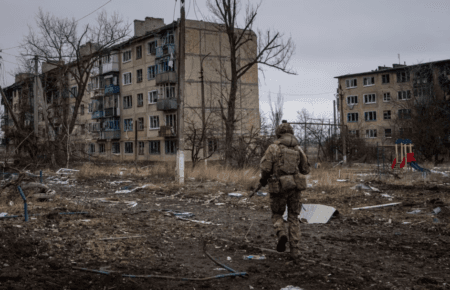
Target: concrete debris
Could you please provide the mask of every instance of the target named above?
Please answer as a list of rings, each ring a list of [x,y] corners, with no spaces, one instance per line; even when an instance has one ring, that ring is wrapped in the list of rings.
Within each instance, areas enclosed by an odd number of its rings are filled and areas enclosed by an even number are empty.
[[[243,256],[243,259],[246,260],[264,260],[267,258],[263,255],[250,255],[248,256]]]
[[[79,170],[64,168],[59,169],[56,173],[56,174],[60,174],[69,175],[74,174],[74,173],[79,171]]]
[[[364,193],[366,196],[370,196],[372,195],[368,192],[364,192]]]
[[[370,209],[384,207],[398,205],[402,203],[400,202],[395,202],[397,203],[392,203],[379,205],[369,206],[357,208],[353,208],[353,210]]]
[[[222,225],[220,224],[215,224],[211,222],[201,221],[196,220],[188,219],[181,217],[178,216],[177,219],[184,220],[184,221],[188,221],[196,223],[206,224],[211,225]]]
[[[120,194],[131,193],[137,190],[146,188],[150,188],[154,189],[157,188],[161,188],[157,186],[152,184],[147,184],[140,187],[137,187],[133,189],[129,190],[119,190],[114,193],[116,194]]]
[[[220,206],[225,205],[225,203],[215,203],[215,205]]]
[[[8,215],[9,214],[5,212],[1,212],[3,213],[0,213],[0,217],[4,217]]]
[[[419,209],[417,209],[410,212],[406,212],[409,214],[417,214],[421,212],[421,210]]]
[[[236,193],[228,193],[228,196],[236,197],[240,197],[244,196],[240,193],[234,192]]]
[[[350,189],[357,190],[366,190],[379,192],[380,190],[374,187],[371,187],[371,186],[360,183],[361,184],[358,184],[350,188]]]
[[[304,289],[296,286],[289,285],[285,287],[280,289],[281,290],[302,290]]]
[[[327,223],[336,211],[336,209],[332,207],[318,204],[303,204],[300,214],[298,217],[301,221],[309,224],[322,223]],[[283,219],[287,222],[288,215],[287,206],[285,212],[283,215]]]
[[[338,182],[346,182],[349,180],[343,179],[337,179]]]
[[[391,198],[392,198],[394,197],[387,194],[381,194],[382,197]]]
[[[437,214],[441,212],[441,208],[440,207],[436,207],[438,208],[433,209],[433,214]]]

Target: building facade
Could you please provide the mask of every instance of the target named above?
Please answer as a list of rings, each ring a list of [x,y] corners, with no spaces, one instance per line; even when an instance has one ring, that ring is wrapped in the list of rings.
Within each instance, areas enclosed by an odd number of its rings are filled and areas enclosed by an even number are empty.
[[[76,125],[70,140],[83,146],[90,155],[110,160],[121,161],[175,161],[177,146],[177,119],[179,30],[177,22],[165,25],[163,19],[147,17],[144,21],[134,20],[134,36],[128,40],[113,47],[97,61],[91,73],[89,83],[79,108]],[[215,24],[201,21],[186,20],[185,37],[185,92],[184,96],[185,134],[189,134],[189,128],[202,128],[201,64],[203,63],[204,79],[204,99],[209,131],[207,143],[207,152],[212,154],[212,159],[220,159],[219,149],[225,134],[225,127],[220,114],[220,102],[229,91],[230,84],[227,78],[230,69],[228,39],[226,34],[218,30]],[[238,87],[236,113],[238,120],[236,134],[243,134],[260,127],[259,110],[258,73],[257,64],[241,78]],[[245,63],[257,53],[256,36],[252,31],[253,39],[240,48],[238,66]],[[75,80],[68,76],[69,96],[75,96],[78,90]],[[69,109],[74,110],[75,98],[69,98]],[[190,151],[185,151],[186,161],[190,161]]]
[[[425,103],[432,99],[450,100],[449,95],[439,86],[439,78],[443,76],[448,79],[450,72],[448,68],[450,64],[449,60],[419,64],[410,66],[395,64],[391,67],[379,66],[375,71],[337,76],[338,82],[338,98],[337,103],[338,111],[343,113],[343,123],[347,128],[349,136],[363,138],[371,145],[382,144],[388,145],[393,144],[395,138],[406,136],[414,128],[403,127],[401,120],[411,119],[411,112],[416,104]]]

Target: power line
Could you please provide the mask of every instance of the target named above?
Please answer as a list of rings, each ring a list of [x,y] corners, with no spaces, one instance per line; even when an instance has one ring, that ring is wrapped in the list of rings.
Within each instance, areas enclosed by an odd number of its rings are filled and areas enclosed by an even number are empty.
[[[295,94],[281,93],[282,95],[293,96],[304,96],[321,95],[330,94],[334,94],[334,92],[323,92],[325,93],[311,94]],[[275,94],[279,94],[274,92],[268,91],[261,91],[263,92],[267,92],[273,94],[271,93]]]
[[[83,17],[75,21],[77,22],[89,16],[98,10],[106,5],[112,1],[113,0],[110,0],[95,10]]]
[[[16,48],[23,46],[21,45],[13,47],[5,48],[0,49],[0,52],[2,50],[6,50]]]
[[[16,57],[20,57],[19,56],[12,54],[4,52],[2,52],[0,49],[0,53],[2,53],[12,56]]]
[[[6,62],[13,64],[19,65],[19,64],[5,60],[5,59],[0,60]]]

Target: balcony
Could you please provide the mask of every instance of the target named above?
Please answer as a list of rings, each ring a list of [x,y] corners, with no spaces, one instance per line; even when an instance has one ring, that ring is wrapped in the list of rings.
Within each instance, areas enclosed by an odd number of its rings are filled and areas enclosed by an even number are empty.
[[[162,57],[166,55],[175,54],[175,44],[165,44],[167,45],[160,46],[156,48],[156,58],[158,58]]]
[[[111,140],[120,139],[121,137],[121,131],[119,130],[115,130],[111,131],[104,131],[100,132],[98,139],[101,140]]]
[[[104,96],[105,90],[100,88],[96,88],[98,89],[93,89],[94,95],[93,93],[92,98],[99,98]]]
[[[160,111],[164,111],[177,110],[177,99],[173,98],[169,98],[167,99],[158,99],[157,102],[157,110]]]
[[[108,63],[102,64],[102,72],[103,74],[111,72],[119,72],[119,63],[117,62],[112,62]]]
[[[120,109],[116,108],[108,108],[104,110],[104,117],[119,117],[120,115]]]
[[[158,136],[161,137],[175,137],[176,135],[176,133],[173,127],[171,126],[160,126],[160,130],[158,132]]]
[[[92,119],[96,119],[104,117],[104,111],[102,110],[98,111],[96,111],[92,113]]]
[[[171,72],[166,72],[158,74],[156,76],[155,81],[156,79],[156,84],[171,83],[177,83],[178,79],[176,72],[170,71]]]
[[[108,85],[110,86],[105,86],[104,93],[105,95],[114,94],[119,94],[120,92],[120,87],[115,85]]]

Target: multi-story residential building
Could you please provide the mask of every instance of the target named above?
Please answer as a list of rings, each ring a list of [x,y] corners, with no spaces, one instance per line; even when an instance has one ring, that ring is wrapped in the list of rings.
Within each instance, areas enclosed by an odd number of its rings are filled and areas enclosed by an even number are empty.
[[[437,98],[443,100],[450,100],[449,95],[445,93],[439,85],[438,77],[445,75],[448,79],[450,60],[439,61],[407,66],[394,63],[392,67],[380,66],[375,70],[368,72],[349,74],[335,77],[338,81],[338,92],[343,98],[342,105],[338,97],[338,110],[343,112],[344,119],[343,124],[347,126],[349,135],[364,138],[370,145],[381,144],[392,144],[395,136],[402,137],[413,128],[402,128],[402,122],[396,121],[411,118],[411,103],[416,104],[420,102],[425,102],[431,98]]]
[[[165,26],[163,19],[147,17],[144,21],[134,20],[134,36],[128,40],[113,47],[98,60],[91,74],[89,84],[79,109],[76,127],[73,138],[84,145],[89,154],[111,160],[124,160],[175,161],[177,146],[177,125],[178,56],[179,48],[178,41],[179,31],[177,21]],[[225,135],[225,127],[219,113],[219,102],[226,93],[230,86],[226,73],[229,72],[228,43],[227,35],[217,29],[216,24],[200,21],[186,20],[185,71],[184,79],[185,83],[184,111],[185,117],[201,128],[201,82],[200,78],[201,62],[203,62],[206,110],[209,122],[214,123],[215,130],[209,137],[207,149],[210,153],[217,150]],[[238,134],[244,134],[260,126],[259,113],[258,72],[256,65],[240,79],[237,97],[236,113],[239,120],[236,126]],[[240,48],[240,64],[247,62],[250,53],[253,58],[256,54],[256,35],[252,32],[253,39]],[[75,96],[78,89],[73,78],[69,77],[69,92]],[[186,161],[190,161],[190,151],[185,151]],[[69,101],[72,111],[75,99]],[[221,155],[213,154],[212,159],[218,159]]]

